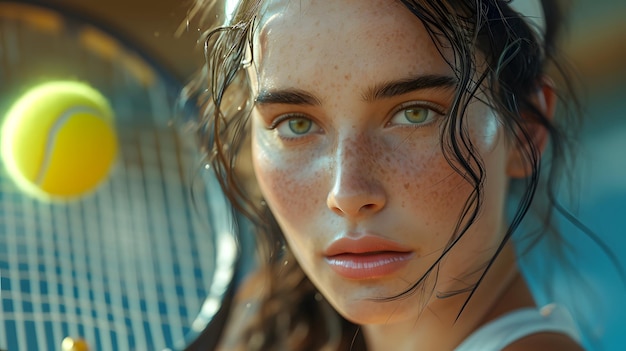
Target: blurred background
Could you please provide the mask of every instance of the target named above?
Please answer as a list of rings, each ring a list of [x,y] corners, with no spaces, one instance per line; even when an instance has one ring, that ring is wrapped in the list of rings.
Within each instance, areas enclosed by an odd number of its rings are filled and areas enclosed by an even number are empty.
[[[121,149],[119,162],[107,183],[91,196],[69,204],[46,204],[22,195],[1,170],[0,179],[0,350],[57,350],[66,336],[86,338],[94,350],[150,350],[177,349],[199,333],[213,314],[232,274],[229,253],[233,248],[228,220],[220,194],[203,169],[192,136],[184,127],[170,123],[181,111],[176,109],[178,92],[202,63],[202,49],[196,42],[201,30],[187,20],[190,0],[86,0],[0,1],[0,111],[4,111],[28,86],[49,79],[78,79],[90,82],[109,97],[116,113]],[[575,173],[573,212],[617,254],[622,266],[626,267],[626,145],[626,1],[575,0],[570,3],[571,18],[564,48],[582,83],[585,115]],[[563,298],[586,327],[585,344],[592,350],[622,351],[626,342],[626,330],[621,319],[626,313],[626,290],[607,256],[576,228],[562,220],[562,230],[582,255],[574,258],[577,272],[590,282],[590,291],[569,286],[559,278],[554,282],[568,292]],[[530,264],[524,268],[529,280],[536,285],[541,268]],[[43,6],[29,18],[14,13],[33,11],[15,6],[33,3]],[[550,259],[550,251],[534,253]],[[538,300],[547,299],[537,288]],[[595,296],[589,305],[586,296]]]
[[[44,82],[66,80],[84,82],[101,92],[108,100],[114,112],[119,151],[117,159],[106,181],[93,192],[72,201],[42,201],[25,194],[10,178],[4,164],[0,169],[0,350],[83,350],[72,346],[80,337],[86,340],[92,350],[152,350],[181,349],[205,329],[208,320],[219,310],[222,296],[230,284],[236,244],[231,234],[230,217],[219,190],[203,167],[194,136],[178,118],[193,113],[194,106],[179,106],[177,101],[185,81],[198,64],[190,61],[200,56],[194,46],[198,33],[185,33],[174,41],[174,31],[186,18],[186,4],[178,1],[0,1],[0,110],[3,117],[18,98],[32,87]]]

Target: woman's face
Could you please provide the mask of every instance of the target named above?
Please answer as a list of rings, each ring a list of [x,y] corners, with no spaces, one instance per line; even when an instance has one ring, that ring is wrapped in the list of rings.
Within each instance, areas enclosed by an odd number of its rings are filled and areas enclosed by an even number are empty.
[[[465,203],[474,187],[452,168],[442,154],[440,132],[456,88],[455,75],[419,21],[399,3],[385,1],[303,1],[270,1],[255,34],[253,75],[257,104],[253,114],[253,164],[261,191],[282,229],[289,246],[303,269],[318,288],[340,313],[356,323],[387,323],[417,316],[418,309],[402,307],[406,300],[382,302],[373,299],[392,296],[402,292],[418,281],[440,256],[451,240]],[[465,235],[443,259],[436,272],[435,292],[448,292],[475,282],[474,272],[491,257],[502,236],[503,203],[507,185],[507,160],[509,153],[499,121],[491,109],[476,99],[468,109],[465,125],[485,168],[484,201],[478,218]]]

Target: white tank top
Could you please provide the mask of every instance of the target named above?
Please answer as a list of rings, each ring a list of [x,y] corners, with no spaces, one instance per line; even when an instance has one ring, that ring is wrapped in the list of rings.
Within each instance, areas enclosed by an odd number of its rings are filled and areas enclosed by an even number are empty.
[[[573,319],[567,310],[554,304],[549,304],[539,310],[532,308],[527,308],[514,311],[507,314],[486,324],[478,329],[461,343],[454,351],[499,351],[514,342],[522,338],[536,333],[547,332],[553,332],[565,334],[579,342],[580,338],[577,328]]]

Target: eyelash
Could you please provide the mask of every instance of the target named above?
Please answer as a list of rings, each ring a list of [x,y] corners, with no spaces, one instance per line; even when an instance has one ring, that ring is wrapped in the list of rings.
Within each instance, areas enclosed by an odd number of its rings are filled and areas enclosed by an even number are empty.
[[[310,121],[311,125],[311,129],[315,128],[317,125],[317,131],[321,130],[318,124],[311,118],[303,114],[293,113],[282,115],[272,121],[270,125],[266,128],[269,130],[273,130],[278,132],[278,128],[279,128],[284,124],[294,120],[301,119],[305,120]],[[294,140],[302,138],[310,134],[308,129],[302,136],[293,136],[293,137],[281,135],[278,133],[281,138],[285,140]]]
[[[291,119],[298,118],[309,118],[305,115],[296,113],[288,113],[290,114],[281,115],[273,120],[271,122],[267,128],[269,130],[274,130],[282,123]]]
[[[444,107],[438,104],[432,102],[426,101],[411,101],[402,104],[393,110],[387,123],[386,126],[393,126],[391,120],[395,118],[398,114],[398,113],[412,109],[423,109],[431,113],[435,113],[439,116],[432,117],[432,120],[424,123],[410,123],[405,125],[413,128],[418,127],[423,127],[428,125],[434,122],[436,118],[447,115],[447,112]],[[404,124],[400,124],[401,127]]]

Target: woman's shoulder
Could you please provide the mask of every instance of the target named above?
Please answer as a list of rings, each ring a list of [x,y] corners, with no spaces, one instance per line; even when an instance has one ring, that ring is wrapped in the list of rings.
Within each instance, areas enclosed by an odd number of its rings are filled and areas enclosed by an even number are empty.
[[[575,322],[567,309],[556,304],[550,304],[541,308],[531,307],[518,308],[501,315],[478,328],[458,347],[456,351],[496,350],[509,351],[544,351],[551,350],[580,351],[584,350],[577,341],[580,336]]]

